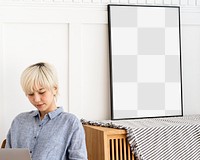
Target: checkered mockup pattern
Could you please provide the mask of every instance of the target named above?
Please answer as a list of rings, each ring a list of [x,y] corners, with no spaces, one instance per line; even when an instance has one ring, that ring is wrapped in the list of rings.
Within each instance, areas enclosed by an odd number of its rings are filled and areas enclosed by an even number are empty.
[[[148,117],[171,116],[182,114],[181,87],[180,39],[179,16],[179,7],[142,6],[110,5],[109,8],[109,19],[111,52],[112,84],[112,118],[115,119],[133,118]]]

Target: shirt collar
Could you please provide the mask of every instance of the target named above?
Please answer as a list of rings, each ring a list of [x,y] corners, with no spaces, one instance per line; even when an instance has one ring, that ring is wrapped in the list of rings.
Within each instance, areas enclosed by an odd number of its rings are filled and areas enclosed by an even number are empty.
[[[48,113],[49,118],[52,119],[59,115],[62,111],[63,113],[63,108],[62,107],[58,107],[57,109],[53,111]]]
[[[48,115],[50,119],[52,119],[59,115],[62,111],[63,113],[63,108],[62,107],[58,107],[57,109],[53,111],[48,113],[47,115]],[[39,116],[39,112],[40,111],[36,110],[34,112],[33,110],[32,116],[34,117]]]

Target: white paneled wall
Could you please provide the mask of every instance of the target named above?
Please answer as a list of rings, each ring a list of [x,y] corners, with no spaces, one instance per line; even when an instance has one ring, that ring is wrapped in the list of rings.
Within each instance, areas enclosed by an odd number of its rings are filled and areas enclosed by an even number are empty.
[[[183,78],[184,98],[184,114],[200,114],[200,23],[199,25],[195,25],[189,26],[191,25],[185,25],[182,30],[182,43],[183,71]]]
[[[132,4],[165,5],[181,5],[181,17],[183,65],[184,113],[189,114],[200,113],[200,102],[199,98],[200,92],[200,67],[199,63],[200,43],[200,0],[0,0],[0,95],[0,141],[5,137],[11,122],[14,117],[21,112],[34,109],[29,103],[22,91],[19,84],[20,74],[24,68],[33,63],[40,61],[47,61],[54,64],[57,69],[60,82],[60,95],[58,99],[58,105],[62,105],[66,111],[76,114],[79,118],[83,118],[91,120],[110,119],[110,103],[109,80],[109,53],[108,38],[107,3]]]
[[[68,107],[68,44],[68,24],[62,24],[22,23],[21,22],[17,23],[3,23],[1,33],[2,31],[2,46],[3,50],[1,53],[2,55],[1,72],[0,76],[3,84],[1,89],[2,101],[0,102],[1,110],[3,114],[0,118],[0,122],[3,128],[7,128],[11,121],[19,112],[33,109],[29,102],[27,100],[25,96],[20,87],[19,82],[20,75],[23,69],[29,65],[36,62],[43,61],[47,61],[51,63],[55,64],[58,69],[58,73],[61,78],[60,83],[62,87],[60,91],[62,95],[58,102],[64,105],[66,110]],[[65,74],[63,77],[63,72]]]
[[[74,113],[80,118],[104,119],[109,117],[110,110],[108,100],[109,95],[108,62],[107,13],[105,9],[94,9],[77,7],[61,6],[45,6],[19,5],[0,5],[0,88],[1,86],[0,95],[0,141],[5,137],[12,120],[15,116],[21,112],[28,111],[34,109],[28,101],[21,89],[19,81],[22,70],[29,65],[41,61],[46,61],[55,65],[58,71],[60,87],[60,95],[57,102],[59,106],[63,106],[66,111]],[[98,113],[94,115],[94,111]]]

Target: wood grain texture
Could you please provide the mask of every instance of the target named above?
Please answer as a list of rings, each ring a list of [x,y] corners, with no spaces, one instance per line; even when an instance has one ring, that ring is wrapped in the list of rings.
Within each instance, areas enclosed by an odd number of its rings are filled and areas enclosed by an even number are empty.
[[[131,152],[130,147],[126,139],[126,131],[122,129],[117,129],[88,125],[84,125],[85,132],[86,138],[86,143],[88,155],[88,160],[134,160],[134,156]]]
[[[6,143],[6,139],[4,139],[1,145],[1,148],[5,148]]]

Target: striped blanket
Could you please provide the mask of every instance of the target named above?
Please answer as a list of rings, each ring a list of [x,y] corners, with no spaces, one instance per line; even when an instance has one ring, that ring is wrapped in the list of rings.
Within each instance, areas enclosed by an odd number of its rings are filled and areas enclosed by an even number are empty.
[[[108,127],[124,129],[127,131],[127,140],[129,141],[131,148],[134,153],[136,159],[139,160],[200,160],[200,115],[186,115],[188,116],[178,117],[158,118],[144,119],[124,120],[110,121],[112,120],[98,121],[89,121],[82,119],[82,124],[87,124]]]

